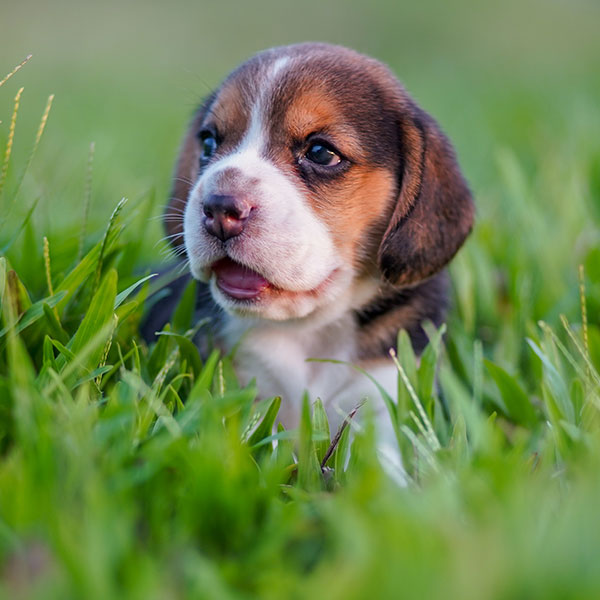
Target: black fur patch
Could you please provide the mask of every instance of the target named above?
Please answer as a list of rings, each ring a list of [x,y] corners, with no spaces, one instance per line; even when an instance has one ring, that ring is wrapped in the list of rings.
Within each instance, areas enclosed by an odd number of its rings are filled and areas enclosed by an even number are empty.
[[[361,339],[360,359],[371,359],[389,356],[389,349],[396,347],[397,332],[402,329],[406,330],[411,340],[415,354],[420,354],[428,343],[428,338],[421,324],[429,319],[437,328],[444,321],[448,306],[447,296],[448,280],[446,272],[443,272],[413,287],[393,289],[383,294],[355,313]]]

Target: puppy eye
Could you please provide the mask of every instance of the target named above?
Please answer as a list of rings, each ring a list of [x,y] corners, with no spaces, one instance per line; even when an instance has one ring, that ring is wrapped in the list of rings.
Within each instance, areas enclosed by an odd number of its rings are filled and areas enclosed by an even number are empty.
[[[310,146],[305,156],[312,162],[319,165],[328,167],[338,165],[341,161],[341,157],[329,146],[320,142],[319,143],[315,143]]]
[[[211,158],[215,154],[218,145],[215,137],[212,133],[208,132],[202,132],[200,135],[202,152],[201,156],[201,160],[205,161]]]

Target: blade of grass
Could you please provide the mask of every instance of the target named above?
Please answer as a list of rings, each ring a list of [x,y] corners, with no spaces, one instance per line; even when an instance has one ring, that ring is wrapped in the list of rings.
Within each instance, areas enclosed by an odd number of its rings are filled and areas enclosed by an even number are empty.
[[[406,373],[397,358],[395,351],[391,347],[389,353],[396,366],[414,404],[418,412],[424,426],[427,434],[425,438],[433,451],[440,450],[441,446],[430,421]]]
[[[313,405],[313,416],[312,414],[313,430],[315,439],[314,443],[317,459],[322,466],[326,454],[331,443],[330,438],[330,431],[328,419],[322,402],[319,397]]]
[[[117,283],[117,272],[112,268],[107,274],[98,290],[94,296],[84,318],[73,339],[71,350],[77,356],[85,346],[89,344],[96,334],[108,327],[112,330],[112,324]],[[103,351],[105,340],[103,339],[100,344],[96,342],[96,347],[88,356],[83,365],[91,370],[97,368]]]
[[[265,437],[267,437],[272,432],[276,417],[278,415],[281,404],[281,397],[278,396],[273,399],[265,413],[263,418],[248,438],[247,442],[249,446],[253,446]]]
[[[114,227],[119,215],[127,201],[127,198],[122,198],[113,211],[111,215],[100,246],[99,256],[97,262],[95,279],[93,287],[93,294],[95,294],[99,285],[101,276],[104,257],[109,244],[110,235]]]
[[[0,201],[2,198],[12,151],[17,118],[20,102],[21,95],[24,89],[22,86],[15,95],[14,106],[9,129],[9,133],[5,150],[4,158],[2,166],[0,170]]]
[[[13,245],[17,240],[22,232],[25,228],[30,222],[39,201],[38,197],[33,203],[21,224],[7,243],[0,249],[0,253],[6,253]],[[1,227],[3,223],[0,226]]]
[[[98,242],[66,277],[62,281],[56,288],[56,294],[66,290],[66,295],[57,307],[60,314],[65,309],[66,305],[80,287],[93,272],[97,264],[104,240],[102,242]],[[106,241],[104,245],[105,250],[111,249],[121,233],[121,229],[117,228],[110,228],[110,233],[105,237]]]
[[[50,95],[49,97],[40,122],[32,148],[18,181],[15,189],[12,194],[12,200],[10,208],[4,216],[5,221],[8,215],[14,206],[20,189],[27,173],[32,163],[46,126],[47,122],[54,98],[54,95]]]
[[[44,313],[44,304],[52,308],[58,305],[67,292],[60,292],[54,296],[46,298],[31,305],[29,309],[23,313],[17,324],[14,327],[14,333],[19,333],[42,317]],[[0,332],[0,338],[6,335],[12,327],[6,326]]]
[[[157,275],[158,274],[151,274],[137,281],[121,292],[116,296],[114,308],[116,310],[131,293],[144,283]]]
[[[13,70],[6,75],[0,82],[0,87],[1,87],[13,76],[31,59],[33,55],[29,53],[23,61],[13,68]]]

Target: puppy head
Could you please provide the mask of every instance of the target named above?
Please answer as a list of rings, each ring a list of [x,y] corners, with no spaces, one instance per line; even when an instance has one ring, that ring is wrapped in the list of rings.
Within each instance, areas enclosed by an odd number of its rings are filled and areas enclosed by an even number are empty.
[[[250,59],[231,74],[197,111],[184,140],[176,169],[172,198],[166,213],[166,227],[175,246],[184,244],[193,276],[210,282],[214,299],[229,312],[277,320],[300,318],[335,305],[346,309],[356,303],[360,282],[382,280],[391,285],[409,286],[436,273],[452,258],[470,231],[474,213],[469,190],[459,170],[451,146],[431,117],[419,109],[388,69],[376,61],[345,48],[323,44],[302,44],[268,50]]]

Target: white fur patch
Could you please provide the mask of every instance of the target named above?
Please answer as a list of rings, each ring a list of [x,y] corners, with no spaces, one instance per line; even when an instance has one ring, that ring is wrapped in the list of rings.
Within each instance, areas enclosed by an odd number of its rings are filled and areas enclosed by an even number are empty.
[[[375,384],[365,375],[352,368],[349,364],[333,364],[329,362],[311,362],[310,358],[356,363],[355,333],[356,325],[349,315],[324,326],[318,326],[312,320],[307,323],[262,323],[258,326],[247,320],[230,317],[225,335],[230,347],[243,338],[236,352],[236,371],[241,382],[247,384],[255,377],[261,397],[280,395],[284,398],[279,418],[287,429],[298,427],[300,404],[305,391],[312,401],[322,398],[333,436],[347,415],[365,399],[370,403],[375,415],[378,438],[378,450],[387,470],[398,482],[406,483],[395,432],[386,406]],[[391,358],[365,369],[392,398],[396,398],[398,374]]]
[[[259,156],[266,143],[266,132],[264,119],[265,108],[267,97],[271,90],[278,74],[283,71],[290,61],[289,57],[281,57],[274,62],[269,68],[262,82],[262,88],[252,108],[250,122],[248,129],[243,139],[236,152],[237,155],[242,155],[246,152],[254,151]]]

